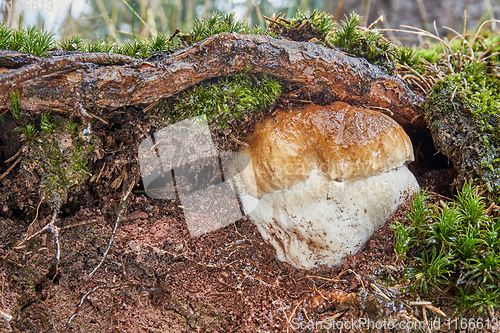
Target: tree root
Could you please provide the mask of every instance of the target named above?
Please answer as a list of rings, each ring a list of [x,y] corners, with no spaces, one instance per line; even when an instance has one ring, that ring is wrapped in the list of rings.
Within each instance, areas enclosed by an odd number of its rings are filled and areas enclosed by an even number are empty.
[[[231,75],[248,69],[252,73],[262,73],[304,90],[311,96],[321,96],[322,101],[330,102],[342,100],[352,104],[391,109],[393,118],[402,125],[425,126],[421,106],[423,97],[411,91],[401,79],[387,74],[380,68],[369,63],[364,59],[348,55],[336,49],[329,48],[314,42],[297,42],[285,39],[277,39],[264,35],[251,35],[232,33],[221,33],[170,55],[166,55],[156,60],[144,61],[116,54],[98,53],[55,56],[34,62],[17,69],[5,69],[0,72],[0,113],[8,111],[9,97],[12,92],[19,92],[21,96],[21,109],[37,112],[54,108],[76,109],[79,103],[85,107],[114,108],[132,105],[146,105],[178,93],[200,82],[214,77]]]

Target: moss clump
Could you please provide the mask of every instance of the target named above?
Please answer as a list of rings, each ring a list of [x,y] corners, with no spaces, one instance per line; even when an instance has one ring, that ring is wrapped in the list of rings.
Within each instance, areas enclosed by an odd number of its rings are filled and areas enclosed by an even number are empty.
[[[420,56],[415,52],[408,48],[404,47],[398,48],[383,38],[381,32],[377,29],[370,29],[362,28],[358,26],[361,20],[360,16],[354,13],[351,14],[338,24],[336,24],[331,15],[320,11],[315,10],[309,14],[298,11],[294,17],[288,20],[280,19],[280,24],[273,24],[270,30],[276,34],[285,36],[293,40],[300,41],[308,41],[314,38],[325,45],[338,48],[347,53],[364,58],[373,64],[384,68],[389,72],[393,72],[396,68],[398,64],[406,64],[407,66],[414,67],[418,65],[420,61]]]
[[[223,14],[213,13],[212,16],[206,19],[195,20],[192,26],[192,30],[187,34],[179,34],[179,41],[182,47],[186,47],[214,35],[226,32],[261,34],[265,32],[260,27],[251,28],[244,22],[236,20],[234,13],[230,12]]]
[[[25,142],[23,165],[24,169],[31,173],[36,172],[39,176],[41,180],[40,190],[52,205],[59,207],[71,189],[80,185],[88,175],[88,169],[87,165],[90,159],[95,156],[95,150],[99,144],[99,140],[96,136],[83,134],[78,132],[75,124],[65,119],[55,122],[50,119],[48,115],[44,115],[42,120],[41,129],[35,137]]]
[[[209,123],[218,123],[224,130],[228,125],[228,121],[232,119],[238,119],[248,112],[253,112],[266,109],[271,104],[272,104],[281,93],[281,84],[277,81],[269,78],[262,74],[258,75],[254,75],[247,72],[242,72],[229,77],[221,77],[212,82],[204,82],[181,93],[173,103],[166,106],[167,112],[172,123],[181,120],[205,114]]]
[[[404,278],[409,280],[413,289],[428,295],[448,287],[449,294],[453,295],[460,310],[486,314],[500,305],[500,291],[498,287],[500,280],[500,224],[497,217],[490,216],[485,205],[484,198],[478,195],[478,189],[473,187],[470,183],[466,183],[456,197],[456,202],[443,203],[442,206],[428,205],[429,196],[424,192],[417,193],[410,204],[411,210],[408,214],[405,225],[398,222],[393,227],[396,237],[395,248],[399,258],[411,265],[405,271]]]
[[[299,10],[294,16],[288,20],[282,18],[278,19],[280,24],[273,24],[270,29],[274,34],[281,35],[296,41],[308,41],[315,38],[323,42],[327,36],[332,30],[334,28],[335,22],[330,14],[322,11],[315,10],[311,13],[306,13]]]
[[[173,36],[167,36],[163,34],[152,35],[147,39],[136,39],[118,46],[107,39],[100,39],[84,42],[79,35],[66,37],[56,42],[53,35],[34,26],[19,30],[9,29],[4,23],[0,24],[0,49],[20,51],[40,56],[45,56],[47,51],[56,49],[56,46],[65,51],[70,51],[116,53],[138,58],[144,58],[161,53],[169,54],[198,42],[213,35],[226,32],[248,33],[261,34],[265,31],[259,27],[251,28],[244,22],[236,20],[234,13],[219,14],[214,12],[211,17],[195,21],[190,32],[184,34],[176,32]]]
[[[359,15],[352,13],[348,19],[347,16],[344,22],[343,20],[340,28],[336,29],[332,37],[330,42],[345,52],[351,54],[365,58],[371,63],[385,68],[390,72],[394,71],[396,64],[396,48],[389,42],[383,39],[381,33],[376,29],[361,30],[357,27],[361,19]]]
[[[489,193],[489,198],[495,201],[500,201],[500,82],[494,75],[485,62],[466,62],[461,72],[450,75],[435,85],[429,94],[426,106],[426,118],[433,136],[436,147],[453,161],[460,174],[459,185],[466,179],[472,180],[476,183],[485,186]]]
[[[46,56],[45,52],[51,49],[55,44],[54,34],[38,29],[34,26],[18,30],[10,29],[2,22],[0,25],[0,49],[4,49],[29,53],[38,56]]]

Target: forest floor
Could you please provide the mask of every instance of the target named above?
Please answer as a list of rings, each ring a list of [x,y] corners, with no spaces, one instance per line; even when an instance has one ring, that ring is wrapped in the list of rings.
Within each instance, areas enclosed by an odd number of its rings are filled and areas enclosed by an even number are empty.
[[[89,177],[77,191],[70,192],[60,211],[56,225],[59,229],[60,261],[56,260],[57,246],[53,232],[46,231],[24,242],[51,221],[53,210],[45,201],[40,202],[39,187],[40,180],[17,166],[0,183],[0,279],[0,309],[4,318],[0,320],[0,331],[27,332],[168,332],[326,332],[333,321],[360,322],[363,317],[375,321],[392,320],[396,322],[429,321],[440,316],[417,305],[411,306],[410,301],[426,301],[400,287],[387,287],[386,281],[396,284],[392,276],[399,276],[403,268],[397,260],[394,250],[394,234],[390,226],[394,219],[402,222],[409,205],[403,204],[393,218],[372,236],[363,250],[347,258],[342,266],[333,268],[321,267],[310,270],[301,270],[274,259],[274,249],[265,243],[257,229],[247,217],[225,227],[198,237],[190,237],[179,200],[158,200],[147,197],[141,184],[137,152],[138,146],[154,128],[150,118],[138,109],[119,110],[102,115],[110,125],[97,121],[93,129],[102,141],[102,158],[91,163],[89,172],[100,177]],[[448,170],[433,170],[418,178],[422,186],[445,195],[454,174]],[[116,221],[120,201],[132,181],[136,184],[127,200],[124,215],[118,227],[111,249],[93,276],[89,276],[103,258]],[[4,157],[12,156],[20,147],[19,137],[4,122],[1,140]],[[452,303],[446,295],[437,295],[431,304],[449,315],[453,313]],[[376,331],[360,326],[347,331],[357,332]],[[442,331],[454,331],[443,324],[447,318],[441,317]],[[10,166],[2,161],[1,174]],[[417,155],[417,163],[425,163]]]

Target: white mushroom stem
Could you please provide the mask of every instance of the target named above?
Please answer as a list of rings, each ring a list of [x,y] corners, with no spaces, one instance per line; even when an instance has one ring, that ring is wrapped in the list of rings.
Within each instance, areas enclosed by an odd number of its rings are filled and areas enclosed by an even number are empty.
[[[419,188],[413,175],[405,165],[398,168],[372,176],[340,182],[331,180],[329,176],[317,170],[313,170],[309,177],[299,184],[284,191],[277,191],[257,199],[248,193],[240,193],[240,199],[247,215],[254,221],[264,239],[275,248],[277,259],[288,262],[296,267],[308,269],[321,264],[325,264],[330,266],[340,264],[345,255],[358,253],[373,233],[380,228],[406,198]]]

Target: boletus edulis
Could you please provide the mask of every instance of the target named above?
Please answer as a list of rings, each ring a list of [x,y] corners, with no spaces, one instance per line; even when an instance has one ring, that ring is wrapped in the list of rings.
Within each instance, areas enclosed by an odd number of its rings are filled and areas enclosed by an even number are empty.
[[[376,111],[352,106],[343,102],[337,102],[328,106],[309,105],[301,108],[289,110],[279,110],[275,116],[257,124],[249,145],[242,150],[250,159],[242,169],[236,186],[245,212],[257,226],[264,239],[276,249],[277,258],[299,268],[307,269],[324,264],[331,266],[339,264],[346,255],[358,252],[376,230],[380,228],[406,198],[418,189],[417,181],[406,165],[414,159],[411,141],[401,126],[389,117]]]

